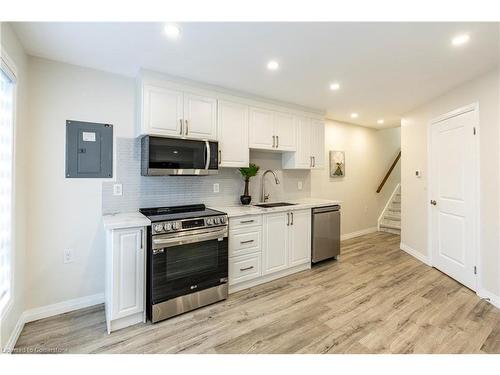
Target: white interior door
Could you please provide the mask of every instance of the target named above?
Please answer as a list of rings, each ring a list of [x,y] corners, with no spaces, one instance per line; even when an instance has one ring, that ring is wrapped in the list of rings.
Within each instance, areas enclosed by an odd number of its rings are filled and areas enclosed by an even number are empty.
[[[475,108],[470,108],[468,111],[464,110],[431,125],[430,196],[430,241],[433,266],[475,291],[476,285],[475,268],[476,250],[476,234],[475,215],[478,198],[475,192],[478,177],[476,161],[477,153],[474,131],[477,119]]]

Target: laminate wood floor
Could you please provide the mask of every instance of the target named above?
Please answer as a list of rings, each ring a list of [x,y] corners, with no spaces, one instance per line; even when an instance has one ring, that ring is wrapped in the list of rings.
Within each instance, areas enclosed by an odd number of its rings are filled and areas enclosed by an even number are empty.
[[[421,263],[399,249],[400,236],[379,232],[343,242],[340,260],[327,262],[306,271],[231,295],[227,300],[156,324],[139,324],[107,335],[103,305],[92,307],[29,323],[25,327],[16,346],[16,352],[109,353],[500,353],[500,311],[485,301],[479,299],[476,294],[442,273]]]

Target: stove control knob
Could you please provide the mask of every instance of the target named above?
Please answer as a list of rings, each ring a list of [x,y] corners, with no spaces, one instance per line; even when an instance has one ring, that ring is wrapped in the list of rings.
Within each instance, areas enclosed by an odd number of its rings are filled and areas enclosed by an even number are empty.
[[[155,232],[161,232],[163,229],[163,225],[161,224],[155,224],[154,227]]]
[[[175,222],[173,225],[173,229],[177,230],[181,229],[181,224],[179,222]]]
[[[214,219],[214,223],[216,224],[220,224],[220,219],[221,218],[217,217],[215,218]]]
[[[226,218],[223,216],[221,218],[220,216],[220,221],[223,225],[226,221]]]
[[[164,228],[167,232],[168,231],[172,230],[172,224],[170,223],[166,223],[164,224]]]
[[[209,225],[213,225],[213,223],[214,223],[212,218],[207,218],[206,222],[208,226]]]

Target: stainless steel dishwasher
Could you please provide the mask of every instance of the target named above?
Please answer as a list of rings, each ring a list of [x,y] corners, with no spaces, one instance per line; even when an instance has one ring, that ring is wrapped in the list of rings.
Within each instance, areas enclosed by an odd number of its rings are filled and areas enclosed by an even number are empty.
[[[338,205],[326,206],[328,207],[312,208],[312,262],[314,263],[328,259],[337,257],[340,253],[340,206]]]

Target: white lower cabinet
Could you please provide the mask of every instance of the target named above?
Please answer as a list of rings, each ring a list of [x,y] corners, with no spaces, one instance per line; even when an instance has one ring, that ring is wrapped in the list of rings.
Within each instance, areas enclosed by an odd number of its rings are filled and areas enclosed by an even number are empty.
[[[265,214],[264,217],[264,231],[263,250],[265,248],[263,260],[263,274],[268,274],[283,270],[288,267],[288,246],[289,241],[288,230],[289,223],[287,221],[288,213],[284,212]]]
[[[311,262],[311,210],[298,210],[290,212],[291,218],[291,223],[289,231],[289,262],[290,266],[295,266]]]
[[[311,210],[307,209],[278,212],[273,212],[260,215],[238,217],[229,219],[229,282],[230,292],[234,292],[303,270],[310,268],[311,264]]]
[[[145,320],[145,228],[132,228],[107,230],[106,269],[105,302],[107,327],[108,333]]]

